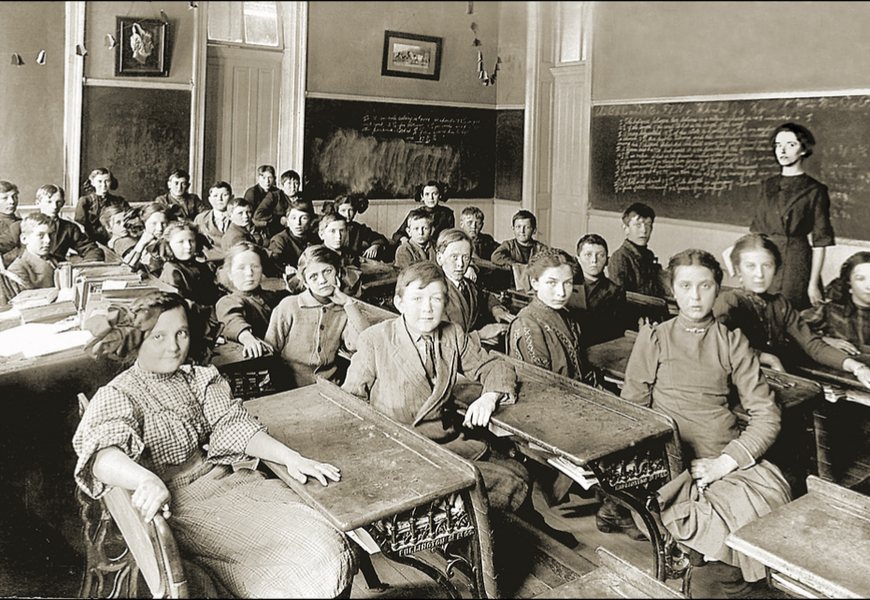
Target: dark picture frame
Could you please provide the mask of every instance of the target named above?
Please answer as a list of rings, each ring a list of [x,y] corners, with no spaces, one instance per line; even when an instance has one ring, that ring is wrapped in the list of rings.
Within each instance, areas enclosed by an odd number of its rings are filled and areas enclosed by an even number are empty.
[[[117,31],[117,49],[115,65],[115,76],[126,76],[141,77],[145,76],[162,77],[169,77],[168,36],[168,23],[158,19],[148,19],[125,17],[116,17]]]
[[[443,38],[438,37],[392,31],[386,30],[385,35],[382,68],[382,76],[388,76],[412,78],[431,80],[439,80],[441,64]]]

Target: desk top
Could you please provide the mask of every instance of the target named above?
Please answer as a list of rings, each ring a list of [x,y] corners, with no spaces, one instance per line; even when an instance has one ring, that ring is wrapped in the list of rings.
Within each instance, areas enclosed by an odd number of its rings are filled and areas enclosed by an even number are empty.
[[[324,487],[314,480],[302,485],[288,476],[286,468],[270,463],[270,468],[308,502],[317,507],[342,531],[349,531],[444,496],[476,485],[474,467],[454,454],[375,411],[367,404],[328,382],[319,380],[316,384],[250,401],[245,404],[248,411],[268,427],[271,435],[308,458],[333,464],[341,469],[342,480]]]
[[[726,540],[728,546],[745,554],[805,585],[832,598],[870,598],[870,497],[810,475],[807,480],[808,493],[794,501],[777,509],[730,534]]]
[[[496,425],[555,454],[582,465],[649,440],[673,436],[676,428],[670,418],[645,407],[639,406],[606,392],[507,357],[503,357],[517,369],[519,382],[517,404],[499,407],[491,419]],[[454,397],[461,406],[466,406],[480,395],[481,387],[474,382],[463,382],[454,389]]]

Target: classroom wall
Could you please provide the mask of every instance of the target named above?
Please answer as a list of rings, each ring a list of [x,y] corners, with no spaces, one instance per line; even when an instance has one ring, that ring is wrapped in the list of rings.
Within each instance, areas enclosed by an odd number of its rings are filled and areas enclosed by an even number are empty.
[[[63,186],[64,170],[64,44],[65,2],[1,2],[0,9],[0,79],[0,178],[18,184],[20,204],[33,204],[36,190],[43,184],[54,182]],[[20,66],[11,65],[11,53],[19,53],[25,63]],[[46,50],[46,65],[40,65],[35,61],[41,49]]]
[[[194,11],[189,9],[189,3],[185,2],[86,2],[86,29],[85,40],[88,53],[85,59],[84,76],[88,78],[105,79],[115,79],[115,58],[117,54],[117,47],[109,48],[105,46],[106,34],[110,34],[118,39],[116,17],[131,17],[147,19],[161,19],[160,10],[164,11],[168,19],[169,27],[168,41],[170,68],[169,77],[122,77],[126,81],[145,81],[171,83],[190,83],[193,70]]]
[[[867,3],[827,2],[593,2],[592,64],[592,102],[723,94],[755,94],[870,89],[870,10]],[[721,251],[749,229],[723,225],[658,219],[650,246],[664,263],[669,256],[691,245],[721,255]],[[824,283],[835,277],[843,260],[858,250],[870,249],[869,244],[839,238],[837,246],[829,249],[822,275]],[[589,231],[601,232],[615,248],[622,242],[619,214],[592,210],[588,222]]]

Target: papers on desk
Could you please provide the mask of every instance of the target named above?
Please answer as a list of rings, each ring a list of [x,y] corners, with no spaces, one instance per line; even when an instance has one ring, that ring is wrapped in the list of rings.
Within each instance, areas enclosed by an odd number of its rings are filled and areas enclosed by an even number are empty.
[[[842,398],[850,402],[861,404],[866,406],[870,406],[870,393],[855,389],[849,389],[833,388],[825,384],[823,387],[825,399],[829,402],[835,403]]]
[[[593,472],[573,463],[562,457],[547,458],[548,463],[581,485],[585,490],[589,490],[593,486],[599,483]]]
[[[70,328],[78,325],[78,317],[50,324],[42,323],[28,323],[15,328],[0,332],[0,356],[8,357],[20,354],[27,358],[42,356],[78,347],[82,347],[93,337],[90,332]]]

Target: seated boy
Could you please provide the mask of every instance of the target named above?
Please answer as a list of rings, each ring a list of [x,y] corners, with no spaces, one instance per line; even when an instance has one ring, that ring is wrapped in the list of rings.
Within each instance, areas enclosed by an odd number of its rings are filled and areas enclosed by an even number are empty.
[[[221,247],[224,252],[239,242],[250,242],[265,248],[267,241],[265,232],[255,227],[252,221],[252,208],[249,202],[243,198],[234,198],[227,204],[227,211],[230,216],[230,224],[222,238]]]
[[[528,494],[528,474],[522,465],[495,452],[474,431],[475,427],[486,427],[499,404],[515,401],[516,373],[506,362],[484,351],[474,337],[467,336],[457,324],[442,321],[448,285],[440,268],[430,261],[419,261],[402,270],[397,279],[394,303],[401,316],[370,327],[360,334],[343,389],[367,401],[377,410],[468,460],[473,460],[481,471],[492,508],[503,511],[518,509]],[[458,415],[452,393],[457,377],[461,373],[483,384],[483,394],[469,406],[464,419]]]
[[[447,281],[447,303],[445,307],[445,316],[449,321],[458,325],[466,333],[477,332],[481,341],[491,344],[497,344],[500,336],[507,332],[508,324],[515,318],[508,309],[501,305],[495,295],[479,290],[476,283],[465,275],[471,262],[472,244],[468,236],[461,229],[453,228],[441,231],[436,246],[436,261],[441,268]],[[498,322],[485,324],[490,320],[483,317],[487,314]]]
[[[19,199],[19,189],[15,184],[4,180],[0,180],[0,240],[8,234],[13,224],[22,220],[16,213]],[[0,259],[0,271],[4,266],[8,266],[15,259],[16,249],[17,245],[10,248],[9,256],[3,255]]]
[[[24,289],[47,288],[55,286],[54,275],[57,268],[56,262],[50,257],[52,220],[43,213],[31,213],[26,215],[20,223],[21,235],[21,242],[24,248],[23,253],[10,265],[8,272],[16,277],[18,282]]]
[[[189,193],[190,181],[190,175],[186,170],[178,169],[170,174],[167,183],[169,192],[156,197],[154,201],[166,207],[171,220],[183,219],[194,220],[197,215],[209,209],[198,195]]]
[[[295,272],[299,258],[304,250],[312,243],[311,235],[309,229],[312,216],[305,203],[293,202],[289,206],[285,221],[286,229],[272,238],[269,243],[269,253],[276,266],[283,272],[287,272],[287,267],[292,267],[291,271]]]
[[[499,245],[491,235],[482,232],[482,228],[484,223],[484,214],[482,210],[475,206],[468,206],[462,210],[460,217],[460,222],[459,226],[468,236],[472,244],[472,256],[487,260],[491,260],[492,255]]]
[[[504,241],[492,254],[491,261],[502,266],[511,266],[516,264],[527,265],[531,257],[543,250],[548,246],[532,238],[536,231],[536,216],[528,210],[519,210],[512,218],[512,226],[515,238]]]
[[[580,268],[574,279],[574,290],[567,307],[576,317],[581,327],[581,336],[585,347],[611,340],[621,336],[629,324],[626,303],[625,291],[605,276],[604,271],[608,258],[608,247],[606,241],[597,234],[591,233],[580,238],[577,245],[576,258]]]
[[[610,259],[608,272],[611,280],[629,291],[657,297],[664,297],[666,292],[663,282],[663,271],[657,257],[647,246],[652,233],[655,213],[651,207],[642,203],[634,203],[625,210],[622,217],[623,228],[626,238],[624,242],[613,254]]]
[[[271,237],[281,232],[285,226],[285,220],[289,205],[293,202],[304,202],[308,207],[309,213],[313,215],[315,211],[312,202],[303,198],[299,191],[301,179],[298,173],[292,170],[287,170],[280,175],[280,188],[267,195],[256,209],[253,216],[254,224],[258,227],[266,229]]]
[[[50,255],[55,261],[66,261],[68,252],[73,251],[86,261],[104,261],[104,253],[84,232],[78,224],[60,217],[61,210],[65,203],[65,195],[63,189],[53,184],[47,184],[39,188],[36,193],[36,204],[42,214],[48,216],[52,223]],[[0,252],[5,258],[10,250],[15,250],[14,254],[16,258],[23,250],[21,243],[21,221],[12,224],[8,233],[0,239]]]
[[[230,216],[227,210],[229,201],[233,198],[232,188],[228,182],[220,181],[213,184],[209,190],[208,200],[213,208],[196,215],[194,222],[199,229],[200,233],[206,237],[213,247],[221,247],[223,237],[230,224]]]
[[[279,190],[275,185],[276,178],[274,166],[268,165],[261,165],[257,171],[257,183],[246,190],[244,197],[251,205],[255,214],[261,203],[271,194],[278,194]]]
[[[357,294],[360,290],[362,279],[361,263],[360,256],[346,246],[347,232],[347,222],[342,216],[336,213],[330,213],[322,215],[318,224],[318,235],[324,246],[339,255],[341,263],[341,291],[352,296]]]
[[[432,215],[423,207],[412,210],[408,215],[406,231],[409,238],[403,241],[396,251],[394,260],[396,267],[401,269],[418,261],[436,261],[435,252],[431,239],[432,227]]]

